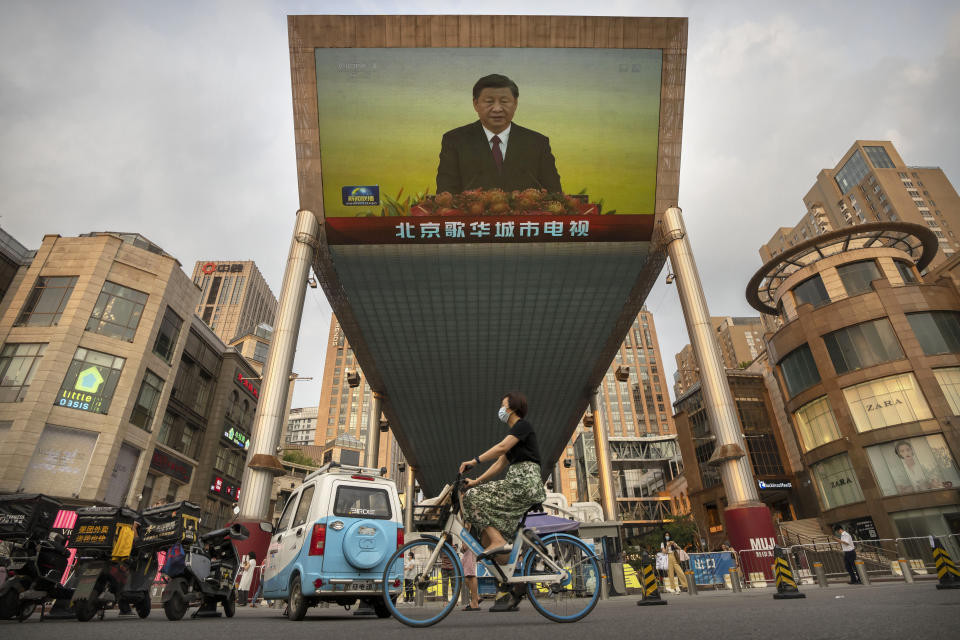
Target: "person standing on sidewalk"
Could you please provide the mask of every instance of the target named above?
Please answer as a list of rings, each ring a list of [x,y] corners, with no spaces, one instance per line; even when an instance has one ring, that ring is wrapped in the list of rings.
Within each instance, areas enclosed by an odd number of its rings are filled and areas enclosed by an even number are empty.
[[[852,537],[849,532],[845,531],[842,525],[837,525],[835,529],[835,537],[839,540],[844,557],[844,566],[850,577],[850,584],[862,584],[855,565],[856,555],[855,546]]]
[[[687,586],[686,579],[683,568],[681,564],[681,555],[682,549],[676,542],[672,540],[669,533],[665,533],[661,548],[668,558],[668,578],[674,586],[672,590],[675,593],[680,593],[681,589],[686,590]],[[667,590],[671,590],[668,585]]]

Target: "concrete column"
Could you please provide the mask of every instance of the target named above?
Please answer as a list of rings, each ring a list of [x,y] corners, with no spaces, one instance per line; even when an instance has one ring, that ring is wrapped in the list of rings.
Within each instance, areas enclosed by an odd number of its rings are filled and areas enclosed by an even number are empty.
[[[698,272],[680,209],[672,206],[665,213],[661,221],[661,230],[673,271],[692,348],[699,366],[704,403],[716,441],[716,448],[709,463],[719,466],[729,507],[751,506],[760,502],[749,459],[745,454],[746,448],[734,402],[726,378],[724,365],[714,338],[710,317]]]
[[[380,428],[380,417],[382,410],[382,395],[372,390],[372,406],[368,415],[367,434],[365,442],[365,446],[364,467],[371,468],[379,468]]]
[[[407,535],[411,535],[414,528],[413,521],[415,498],[415,475],[416,469],[407,462],[405,490],[404,517],[404,528]]]
[[[606,427],[601,418],[601,413],[598,406],[597,392],[595,391],[590,400],[591,415],[593,420],[593,429],[595,452],[597,459],[601,499],[601,503],[606,521],[618,521],[618,514],[616,504],[616,492],[614,484],[607,437]]]
[[[290,378],[301,320],[309,272],[319,233],[318,219],[311,211],[299,210],[297,216],[282,285],[274,332],[263,373],[263,381],[251,436],[248,463],[243,476],[238,520],[271,520],[268,512],[274,475],[283,475],[283,469],[276,455],[283,424],[287,418],[285,412],[290,384]]]

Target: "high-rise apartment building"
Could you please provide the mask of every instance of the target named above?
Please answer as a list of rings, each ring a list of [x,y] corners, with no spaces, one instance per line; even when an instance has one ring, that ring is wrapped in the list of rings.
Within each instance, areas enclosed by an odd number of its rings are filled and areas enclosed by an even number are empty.
[[[253,334],[258,326],[265,323],[270,326],[274,324],[278,301],[253,261],[196,261],[191,279],[201,288],[201,298],[195,312],[227,344],[248,334]]]
[[[711,317],[715,341],[719,349],[725,368],[730,369],[743,368],[751,362],[764,350],[763,341],[764,328],[760,317],[726,317]],[[674,387],[675,397],[679,397],[688,391],[699,379],[699,367],[694,355],[692,348],[689,344],[675,355],[677,370],[674,377]]]
[[[324,461],[338,460],[343,450],[349,450],[352,460],[354,450],[359,450],[366,441],[371,408],[373,403],[373,393],[358,363],[351,347],[335,315],[332,315],[325,361],[321,397],[317,414],[315,444],[325,447]],[[398,444],[383,417],[378,417],[374,427],[388,430],[380,436],[379,467],[387,467],[387,476],[394,479],[403,486],[399,466],[404,460]]]
[[[286,437],[284,441],[286,445],[313,445],[316,439],[318,407],[314,407],[293,408],[289,411],[287,423]]]
[[[606,428],[614,474],[620,518],[629,526],[640,526],[641,521],[663,520],[661,507],[669,504],[669,498],[663,498],[664,505],[659,504],[666,485],[678,471],[676,467],[679,457],[666,377],[660,353],[653,316],[645,307],[638,315],[598,389],[598,406],[602,423]],[[598,501],[599,490],[592,428],[581,425],[574,434],[555,470],[554,490],[564,494],[569,503],[585,501]]]
[[[926,225],[937,235],[940,251],[929,268],[936,267],[960,249],[960,197],[940,167],[907,166],[890,141],[871,141],[857,140],[833,169],[823,169],[804,198],[806,212],[796,227],[778,229],[769,242],[761,247],[760,254],[765,263],[789,248],[817,235],[855,225],[873,222],[903,221]]]

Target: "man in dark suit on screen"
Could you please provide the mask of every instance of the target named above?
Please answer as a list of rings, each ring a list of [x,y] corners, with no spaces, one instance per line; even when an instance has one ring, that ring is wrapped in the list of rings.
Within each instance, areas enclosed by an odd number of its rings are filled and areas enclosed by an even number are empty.
[[[551,193],[562,193],[560,179],[547,137],[512,122],[518,103],[519,90],[516,84],[504,75],[492,74],[478,80],[473,89],[473,105],[479,117],[479,121],[448,131],[443,135],[437,178],[437,193],[445,192],[458,193],[476,188],[490,189],[497,188],[507,191],[520,190],[528,188],[543,189]]]

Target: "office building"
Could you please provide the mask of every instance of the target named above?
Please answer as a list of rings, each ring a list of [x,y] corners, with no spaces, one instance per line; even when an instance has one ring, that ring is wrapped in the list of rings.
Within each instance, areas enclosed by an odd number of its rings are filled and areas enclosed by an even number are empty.
[[[233,513],[259,390],[251,366],[234,350],[227,347],[193,312],[201,294],[174,258],[139,234],[100,232],[73,238],[46,235],[34,259],[11,288],[0,317],[0,332],[4,337],[0,357],[0,492],[43,492],[73,505],[106,504],[143,508],[158,502],[189,499],[204,507],[205,526],[221,523]]]
[[[960,197],[940,167],[912,166],[905,163],[891,142],[857,140],[833,168],[820,171],[814,184],[804,197],[805,212],[799,223],[791,229],[782,227],[759,251],[764,263],[793,246],[821,234],[865,223],[905,221],[928,226],[937,238],[939,250],[929,268],[936,267],[960,250]]]
[[[154,448],[157,416],[167,404],[187,334],[182,325],[190,319],[199,294],[176,260],[141,235],[121,233],[93,233],[78,237],[46,236],[18,286],[9,291],[0,323],[4,343],[0,355],[0,492],[40,492],[85,503],[137,504],[137,495],[146,478]]]
[[[669,515],[669,498],[662,497],[667,483],[679,473],[679,456],[665,373],[659,347],[653,315],[644,307],[638,315],[610,366],[598,391],[599,416],[606,429],[616,488],[619,517],[631,531],[660,522]],[[599,503],[599,480],[591,418],[589,412],[566,447],[555,471],[554,490],[564,495],[569,503],[593,501]]]
[[[725,367],[729,369],[745,368],[764,350],[763,341],[764,327],[760,317],[711,317],[715,340]],[[674,378],[674,387],[675,397],[679,397],[688,391],[699,379],[699,366],[695,358],[692,348],[688,343],[675,357],[677,368]]]
[[[0,305],[2,305],[3,299],[7,291],[12,287],[19,272],[30,264],[35,252],[29,250],[0,227]],[[0,307],[0,313],[2,313],[2,307]]]
[[[278,302],[256,265],[253,261],[196,261],[191,278],[201,290],[201,297],[195,311],[227,345],[248,334],[254,334],[259,324],[274,325]]]
[[[362,462],[373,400],[372,392],[336,316],[332,314],[325,359],[321,396],[317,411],[315,444],[324,447],[323,462],[336,461],[347,463]],[[404,487],[402,467],[406,467],[402,452],[384,417],[378,415],[374,427],[381,429],[380,448],[378,457],[379,467],[387,467],[387,476],[395,480],[402,492]]]
[[[734,401],[760,499],[769,507],[776,523],[817,516],[815,500],[807,488],[806,475],[796,459],[788,454],[792,434],[779,428],[774,406],[762,372],[757,370],[727,369],[726,376]],[[687,494],[680,499],[686,500],[708,548],[713,549],[728,541],[723,514],[728,503],[718,467],[708,463],[716,448],[716,436],[707,411],[699,380],[673,403],[681,453]]]

